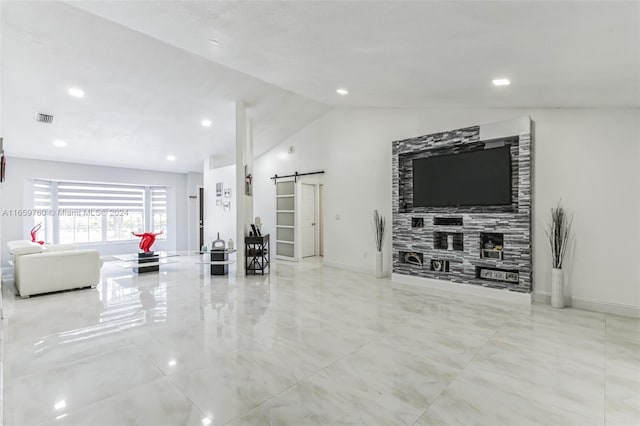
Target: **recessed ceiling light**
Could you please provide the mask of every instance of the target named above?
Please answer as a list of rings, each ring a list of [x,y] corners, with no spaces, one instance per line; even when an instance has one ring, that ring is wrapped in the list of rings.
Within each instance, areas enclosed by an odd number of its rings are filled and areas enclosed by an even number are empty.
[[[54,146],[61,148],[66,147],[67,145],[66,141],[62,140],[54,140],[53,143]]]
[[[212,420],[208,417],[206,417],[201,420],[203,425],[206,426],[210,425],[212,422]]]
[[[206,127],[210,127],[212,125],[212,121],[208,119],[203,119],[201,123],[202,126]]]
[[[495,78],[497,79],[493,79],[492,82],[494,86],[509,86],[511,83],[509,79],[503,78]]]
[[[85,95],[85,91],[80,88],[74,87],[72,87],[68,89],[68,94],[73,97],[79,98],[83,98]]]
[[[171,155],[167,155],[166,159],[169,161],[175,161],[177,156],[169,154]]]
[[[222,44],[218,41],[214,39],[209,39],[208,41],[212,44],[218,47],[222,46],[220,45]]]
[[[336,93],[342,96],[345,96],[349,94],[349,91],[347,89],[343,88],[338,88],[337,90],[336,88]]]
[[[59,410],[65,408],[66,406],[66,401],[64,400],[62,400],[55,403],[54,408],[55,410]]]
[[[173,359],[169,361],[168,364],[168,365],[173,367],[174,365],[175,367],[177,363],[175,359],[174,361]]]

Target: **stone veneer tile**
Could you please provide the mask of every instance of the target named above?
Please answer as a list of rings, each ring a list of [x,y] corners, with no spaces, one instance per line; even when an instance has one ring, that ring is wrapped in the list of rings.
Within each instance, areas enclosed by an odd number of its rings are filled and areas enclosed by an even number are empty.
[[[412,173],[412,160],[433,155],[451,154],[484,148],[484,142],[479,140],[479,126],[417,137],[393,142],[392,168],[393,180],[392,186],[393,234],[393,273],[439,279],[455,282],[502,288],[520,292],[530,292],[532,288],[531,201],[531,134],[523,134],[505,138],[505,143],[511,145],[512,171],[512,205],[508,207],[429,208],[413,208],[412,203],[413,178]],[[502,233],[504,237],[504,260],[480,259],[480,233]],[[494,282],[476,278],[476,268],[482,266],[519,272],[519,283]],[[438,250],[434,246],[434,232],[463,233],[463,251]],[[434,217],[462,217],[464,226],[434,226]],[[404,262],[399,255],[399,251],[421,253],[424,259],[423,266]],[[449,260],[449,272],[437,272],[430,269],[432,259]],[[424,227],[412,228],[412,217],[424,218]]]

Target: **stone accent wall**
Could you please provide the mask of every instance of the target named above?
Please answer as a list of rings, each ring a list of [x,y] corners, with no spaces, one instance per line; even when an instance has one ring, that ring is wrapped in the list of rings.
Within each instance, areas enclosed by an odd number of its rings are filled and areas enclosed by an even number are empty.
[[[527,133],[492,141],[480,141],[479,126],[465,128],[393,142],[392,171],[393,175],[392,194],[393,226],[393,272],[395,273],[512,290],[520,292],[531,292],[532,285],[531,213],[532,209],[531,190],[531,134]],[[484,149],[486,145],[504,145],[510,145],[512,166],[512,206],[434,208],[414,207],[412,203],[413,182],[412,161],[418,158]],[[482,232],[503,234],[504,244],[503,259],[484,259],[480,257]],[[518,272],[518,282],[497,281],[480,278],[478,268],[489,268],[506,272]],[[459,240],[460,235],[456,235],[456,247],[460,250],[450,251],[437,248],[443,234],[462,234],[462,247]],[[434,225],[434,218],[462,218],[463,225]],[[441,260],[448,263],[448,270],[438,271],[432,269],[431,260]],[[410,262],[406,261],[406,253],[422,255],[423,265],[415,264],[416,256],[410,256]],[[412,218],[423,218],[424,227],[412,227]]]

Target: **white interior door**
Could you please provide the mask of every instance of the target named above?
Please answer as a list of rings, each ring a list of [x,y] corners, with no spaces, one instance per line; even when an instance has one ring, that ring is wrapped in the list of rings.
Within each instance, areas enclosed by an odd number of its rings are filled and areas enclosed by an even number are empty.
[[[316,208],[315,204],[316,200],[315,191],[315,185],[307,184],[302,184],[301,204],[301,211],[302,217],[301,224],[302,242],[301,240],[302,257],[316,256],[316,228],[317,224],[316,219]]]
[[[300,211],[296,207],[296,185],[292,179],[287,181],[279,181],[276,185],[276,258],[280,259],[297,261],[296,253],[298,249],[296,242],[298,230],[296,224],[300,220],[296,220],[296,211]]]

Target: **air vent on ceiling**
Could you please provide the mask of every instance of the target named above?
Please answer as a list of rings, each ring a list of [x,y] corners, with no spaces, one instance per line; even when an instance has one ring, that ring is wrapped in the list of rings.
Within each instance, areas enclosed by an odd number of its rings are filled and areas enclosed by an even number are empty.
[[[35,121],[38,122],[47,123],[49,124],[53,122],[53,115],[51,115],[40,113],[36,113],[35,116]]]

